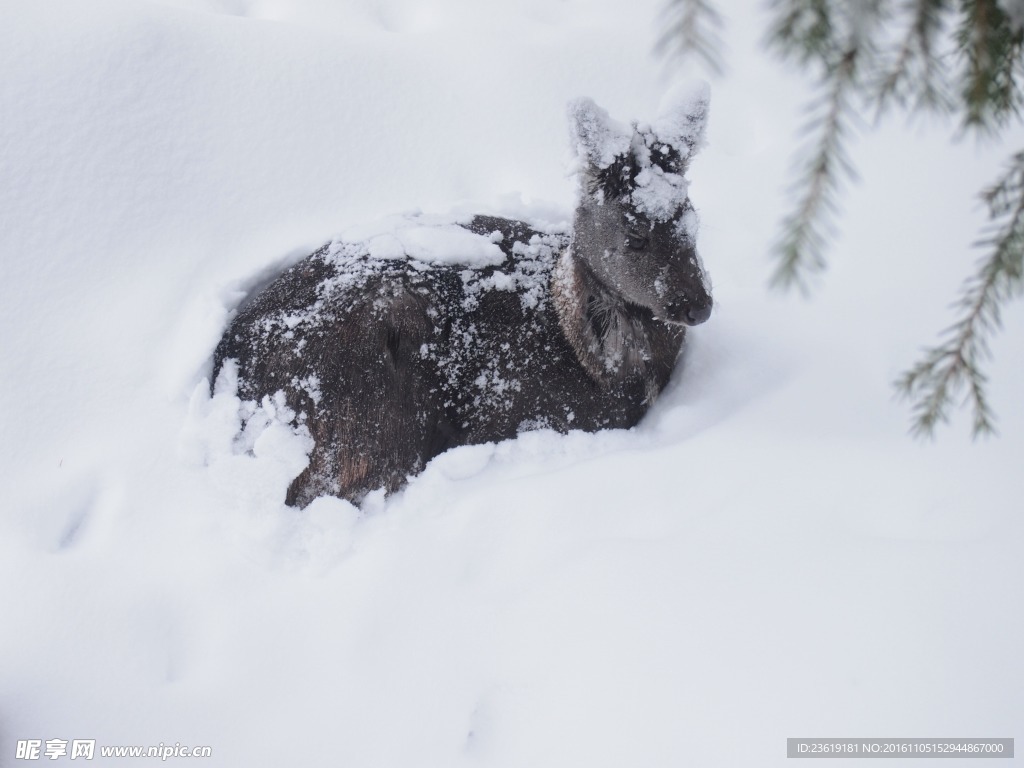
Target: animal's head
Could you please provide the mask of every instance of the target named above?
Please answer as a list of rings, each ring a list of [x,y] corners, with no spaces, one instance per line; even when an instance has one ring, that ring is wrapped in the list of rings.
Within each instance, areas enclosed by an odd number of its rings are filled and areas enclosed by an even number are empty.
[[[675,94],[659,119],[651,124],[620,125],[588,98],[570,105],[570,125],[580,173],[580,200],[574,220],[574,253],[600,281],[633,304],[648,308],[659,320],[695,326],[709,318],[712,304],[709,288],[695,245],[697,217],[688,197],[685,174],[690,160],[702,144],[708,106],[708,87],[703,84]]]

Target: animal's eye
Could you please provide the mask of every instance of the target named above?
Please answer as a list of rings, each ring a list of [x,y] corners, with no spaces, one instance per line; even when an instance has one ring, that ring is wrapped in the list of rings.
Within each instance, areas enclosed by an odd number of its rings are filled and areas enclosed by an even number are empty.
[[[635,231],[627,232],[626,243],[629,248],[635,250],[645,250],[648,244],[648,237]]]

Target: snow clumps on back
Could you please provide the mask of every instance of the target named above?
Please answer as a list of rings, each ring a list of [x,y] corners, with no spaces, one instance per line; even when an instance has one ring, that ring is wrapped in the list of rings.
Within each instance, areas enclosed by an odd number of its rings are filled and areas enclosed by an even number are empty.
[[[366,225],[351,227],[339,235],[334,242],[359,248],[373,259],[410,259],[430,265],[447,264],[477,268],[500,265],[505,259],[505,254],[492,238],[465,229],[470,217],[456,218],[414,212],[385,218]]]
[[[672,89],[663,101],[659,118],[651,124],[634,123],[627,127],[613,120],[606,111],[589,99],[574,100],[569,109],[572,138],[583,188],[581,193],[593,195],[600,203],[606,194],[612,193],[654,222],[666,222],[676,217],[687,201],[688,185],[684,177],[690,159],[703,144],[709,101],[709,87],[704,81]]]

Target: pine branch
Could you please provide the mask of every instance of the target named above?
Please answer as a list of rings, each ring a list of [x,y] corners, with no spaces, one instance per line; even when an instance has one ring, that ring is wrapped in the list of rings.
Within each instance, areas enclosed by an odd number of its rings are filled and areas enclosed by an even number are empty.
[[[1003,128],[1015,117],[1019,116],[1024,96],[1021,85],[1023,74],[1024,30],[1015,27],[1000,7],[997,0],[961,0],[961,23],[956,35],[958,47],[965,64],[961,93],[964,112],[963,128],[985,133],[993,133]]]
[[[775,20],[766,37],[766,45],[772,48],[783,58],[793,59],[802,66],[838,60],[841,52],[831,0],[772,0],[770,7]]]
[[[720,35],[723,24],[721,16],[707,0],[670,0],[663,13],[665,29],[655,45],[655,53],[667,55],[672,58],[683,59],[694,56],[701,60],[710,71],[716,74],[722,74],[724,67],[721,51],[724,46]]]
[[[862,0],[852,3],[835,0],[773,0],[772,9],[776,17],[765,43],[785,58],[794,59],[804,67],[820,70],[823,93],[817,103],[822,110],[810,120],[805,130],[819,133],[805,163],[803,178],[796,187],[798,199],[796,210],[783,219],[781,236],[773,247],[778,263],[771,279],[772,286],[789,288],[795,285],[806,292],[809,277],[825,268],[824,252],[835,225],[838,194],[844,181],[856,177],[844,147],[850,119],[857,115],[851,106],[852,97],[866,94],[860,71],[876,56],[874,39],[882,21],[887,0]]]
[[[874,99],[879,117],[893,101],[900,107],[909,107],[912,112],[921,111],[949,112],[954,106],[939,58],[939,37],[944,28],[946,15],[950,8],[950,0],[908,0],[903,7],[910,20],[905,34],[892,60],[892,64],[884,70],[879,78]]]
[[[804,190],[796,210],[783,219],[781,235],[774,248],[778,263],[771,279],[771,285],[785,289],[796,286],[805,293],[808,288],[807,281],[810,276],[823,270],[825,266],[824,249],[833,230],[837,207],[836,199],[844,178],[854,178],[854,172],[844,146],[849,110],[849,92],[855,85],[858,50],[854,47],[846,52],[824,81],[830,90],[820,102],[824,108],[823,114],[812,118],[806,127],[807,131],[820,130],[818,141],[805,165],[805,178],[799,184]]]
[[[936,425],[948,422],[950,410],[960,393],[966,389],[965,399],[973,409],[972,432],[975,437],[995,433],[994,417],[987,401],[985,389],[987,378],[981,370],[981,364],[990,357],[987,337],[1001,327],[1001,308],[1004,303],[1020,295],[1024,284],[1024,151],[1012,156],[1009,172],[981,195],[989,210],[991,234],[976,244],[992,250],[980,263],[977,273],[966,282],[957,306],[963,314],[945,333],[948,337],[945,342],[926,351],[923,359],[896,382],[898,392],[912,403],[913,417],[911,431],[918,436],[933,436]]]

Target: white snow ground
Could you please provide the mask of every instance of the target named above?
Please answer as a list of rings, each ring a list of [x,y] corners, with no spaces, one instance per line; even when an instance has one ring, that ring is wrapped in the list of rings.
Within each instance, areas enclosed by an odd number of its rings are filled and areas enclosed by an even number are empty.
[[[1024,717],[1022,500],[1024,312],[1017,302],[995,344],[990,389],[1003,437],[971,444],[963,417],[933,445],[906,438],[907,415],[888,384],[949,319],[947,306],[974,260],[969,247],[983,219],[975,197],[1023,135],[1003,147],[947,146],[948,127],[893,124],[854,145],[863,182],[850,190],[832,265],[811,301],[767,293],[768,249],[781,213],[803,88],[756,48],[761,20],[752,3],[730,3],[730,77],[713,82],[709,145],[693,163],[691,195],[702,216],[700,247],[715,284],[716,314],[698,330],[670,389],[638,430],[597,435],[532,433],[506,444],[459,449],[437,459],[402,493],[357,509],[325,498],[300,514],[282,505],[288,479],[302,463],[301,441],[274,423],[255,440],[255,458],[232,453],[233,402],[204,394],[211,352],[241,292],[346,227],[416,208],[441,213],[474,201],[481,210],[565,217],[572,204],[564,105],[589,95],[619,119],[650,118],[676,74],[651,55],[660,0],[520,0],[496,4],[465,0],[8,0],[0,5],[0,403],[0,766],[16,765],[17,740],[95,739],[98,764],[153,764],[155,759],[100,759],[101,745],[211,745],[210,766],[781,766],[788,736],[1018,736]]]

